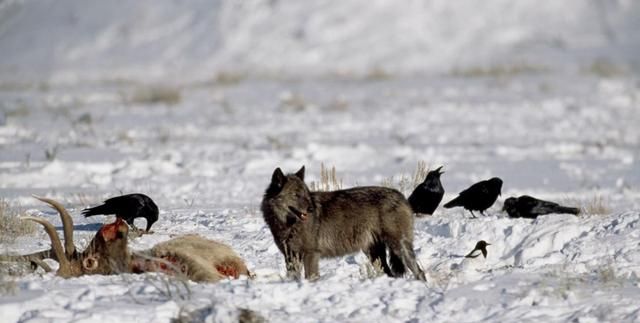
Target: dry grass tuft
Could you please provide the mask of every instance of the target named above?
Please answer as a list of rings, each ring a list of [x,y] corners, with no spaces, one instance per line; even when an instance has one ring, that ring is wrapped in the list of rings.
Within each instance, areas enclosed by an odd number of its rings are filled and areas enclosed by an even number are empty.
[[[5,242],[13,240],[17,237],[32,234],[36,232],[36,227],[32,222],[20,220],[20,216],[26,216],[26,214],[18,211],[10,206],[10,205],[5,199],[0,199],[0,242]]]
[[[603,215],[607,215],[611,213],[611,210],[608,204],[608,199],[599,194],[597,194],[587,199],[573,198],[565,199],[565,205],[570,206],[576,207],[580,209],[580,214],[578,214],[582,216]]]
[[[242,72],[234,71],[221,71],[215,74],[214,81],[215,85],[225,85],[223,86],[235,85],[243,81],[247,78],[247,74]]]
[[[319,182],[311,182],[309,187],[313,191],[327,191],[340,190],[343,186],[342,179],[338,178],[335,167],[333,165],[330,169],[325,167],[324,163],[321,163],[320,176]]]
[[[151,85],[147,86],[137,86],[131,93],[123,95],[125,102],[131,104],[159,104],[174,105],[180,102],[182,98],[180,89],[165,85]]]
[[[430,170],[430,168],[425,161],[419,161],[414,172],[412,185],[413,185],[412,189],[415,189],[418,185],[424,181],[427,175]]]
[[[608,200],[601,195],[596,195],[589,199],[583,202],[583,203],[580,207],[582,213],[586,215],[603,215],[610,214],[611,211],[608,205]]]
[[[204,307],[191,310],[188,309],[184,306],[180,307],[178,315],[170,320],[171,323],[184,323],[218,321],[221,318],[216,316],[216,312],[223,310],[222,311],[227,321],[231,322],[231,318],[227,317],[234,312],[237,312],[237,323],[259,323],[268,322],[260,314],[250,309],[242,308],[232,309],[217,307],[215,303],[209,305]]]
[[[396,189],[406,195],[410,194],[419,184],[423,182],[430,169],[424,161],[419,161],[413,174],[414,175],[401,174],[397,180],[392,176],[383,180],[381,183],[382,186]]]
[[[366,80],[371,81],[379,81],[391,79],[392,77],[391,73],[379,66],[375,66],[375,67],[370,68],[365,74],[363,78]]]
[[[518,64],[485,66],[464,68],[456,68],[451,71],[450,75],[455,77],[470,78],[503,78],[523,75],[538,74],[546,72],[547,68],[526,63],[522,63]]]
[[[368,262],[361,264],[359,269],[362,280],[373,279],[382,276],[386,275],[379,260],[377,260],[372,263]]]
[[[592,64],[582,70],[586,74],[590,74],[595,75],[599,77],[606,78],[620,77],[625,75],[625,68],[607,60],[601,59],[596,59]]]
[[[258,313],[252,310],[244,308],[239,308],[238,322],[241,323],[261,323],[266,322],[265,318],[263,317]]]
[[[14,281],[10,278],[4,272],[4,270],[0,270],[0,295],[5,295],[14,294],[17,288],[17,285],[15,281]]]
[[[280,94],[280,108],[285,111],[301,112],[308,108],[310,105],[304,98],[302,95],[287,91]]]
[[[17,237],[32,234],[37,231],[37,227],[32,222],[20,220],[20,217],[27,214],[18,211],[14,208],[4,199],[0,199],[0,243],[15,240]],[[15,269],[2,263],[2,268],[0,268],[0,295],[12,294],[16,290],[17,286],[15,282],[9,277],[14,273]]]

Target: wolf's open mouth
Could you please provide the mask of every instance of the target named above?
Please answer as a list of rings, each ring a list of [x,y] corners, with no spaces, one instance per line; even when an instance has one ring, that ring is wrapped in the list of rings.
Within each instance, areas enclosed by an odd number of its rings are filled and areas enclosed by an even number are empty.
[[[302,220],[306,220],[308,216],[307,214],[300,211],[294,207],[290,206],[288,207],[291,213],[292,212],[297,217]]]

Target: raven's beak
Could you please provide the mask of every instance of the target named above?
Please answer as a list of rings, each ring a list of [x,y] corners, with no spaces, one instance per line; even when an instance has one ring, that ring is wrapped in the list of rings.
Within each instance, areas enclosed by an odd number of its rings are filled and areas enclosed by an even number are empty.
[[[442,166],[438,167],[440,168],[435,169],[435,172],[439,174],[440,175],[444,173],[445,172],[440,170],[444,167]]]

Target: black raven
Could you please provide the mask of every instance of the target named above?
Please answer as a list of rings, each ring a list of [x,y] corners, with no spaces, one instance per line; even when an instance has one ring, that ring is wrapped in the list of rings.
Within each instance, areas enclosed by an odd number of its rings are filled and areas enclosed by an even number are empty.
[[[519,217],[535,219],[537,216],[554,213],[564,213],[577,215],[581,211],[577,208],[569,207],[565,207],[553,202],[541,200],[527,195],[523,195],[519,197],[511,197],[505,200],[503,210],[507,212],[510,217],[519,218]]]
[[[475,218],[474,210],[480,211],[480,213],[484,215],[484,211],[493,205],[501,193],[501,189],[503,181],[499,178],[495,177],[494,178],[476,183],[459,193],[459,196],[444,205],[445,208],[449,208],[461,206],[470,211],[473,217]]]
[[[124,220],[131,226],[135,228],[134,223],[134,219],[140,217],[144,217],[147,222],[146,232],[149,232],[150,228],[158,219],[159,210],[153,200],[144,194],[135,193],[115,197],[108,199],[101,205],[95,207],[83,209],[82,214],[86,217],[97,215],[106,215],[115,214],[117,218],[121,218]]]
[[[486,247],[491,244],[488,243],[483,240],[481,240],[477,242],[475,247],[470,253],[465,256],[467,258],[475,258],[479,256],[481,252],[485,259],[487,256],[487,252]]]
[[[441,172],[442,166],[429,172],[423,182],[417,186],[409,197],[408,200],[414,212],[420,214],[432,215],[441,201],[445,192],[440,180],[440,176],[445,172]]]

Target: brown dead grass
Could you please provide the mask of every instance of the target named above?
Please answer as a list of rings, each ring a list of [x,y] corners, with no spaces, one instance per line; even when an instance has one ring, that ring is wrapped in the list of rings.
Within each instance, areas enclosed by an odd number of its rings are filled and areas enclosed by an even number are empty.
[[[518,64],[501,65],[481,66],[462,68],[455,68],[449,73],[451,76],[463,78],[504,78],[525,75],[539,74],[549,71],[546,67],[523,62]]]
[[[142,85],[133,89],[133,91],[123,95],[123,98],[126,103],[133,104],[159,104],[174,105],[180,102],[182,98],[180,88],[164,85],[152,85],[142,86]]]
[[[15,281],[11,279],[8,275],[4,273],[4,270],[0,270],[0,295],[7,295],[14,294],[17,288],[17,285]]]
[[[320,176],[320,180],[317,182],[311,182],[309,187],[313,191],[328,191],[339,190],[343,188],[342,179],[338,177],[335,166],[328,168],[321,162]]]
[[[600,194],[596,194],[592,196],[585,198],[566,198],[562,204],[567,206],[576,207],[580,209],[580,216],[607,215],[611,213],[608,199]]]
[[[611,213],[611,212],[607,198],[600,195],[595,195],[588,199],[583,201],[579,205],[580,211],[581,209],[581,214],[588,215],[606,215]]]
[[[36,227],[32,222],[24,221],[19,218],[27,215],[23,212],[19,212],[14,208],[4,199],[0,199],[0,242],[4,242],[11,241],[20,236],[29,235],[36,232]]]
[[[0,243],[11,241],[16,239],[17,237],[32,234],[36,232],[36,226],[31,222],[21,220],[20,217],[26,215],[13,207],[4,199],[0,199]],[[13,294],[17,287],[15,282],[11,278],[11,270],[8,266],[0,265],[3,266],[0,270],[0,295]]]
[[[419,184],[423,182],[430,169],[425,161],[419,161],[413,174],[402,174],[398,177],[391,176],[391,177],[384,179],[381,183],[382,186],[396,189],[406,195],[411,193]]]
[[[376,260],[372,263],[368,262],[361,264],[359,269],[360,273],[361,279],[364,280],[374,279],[385,275],[384,270],[380,261]]]

